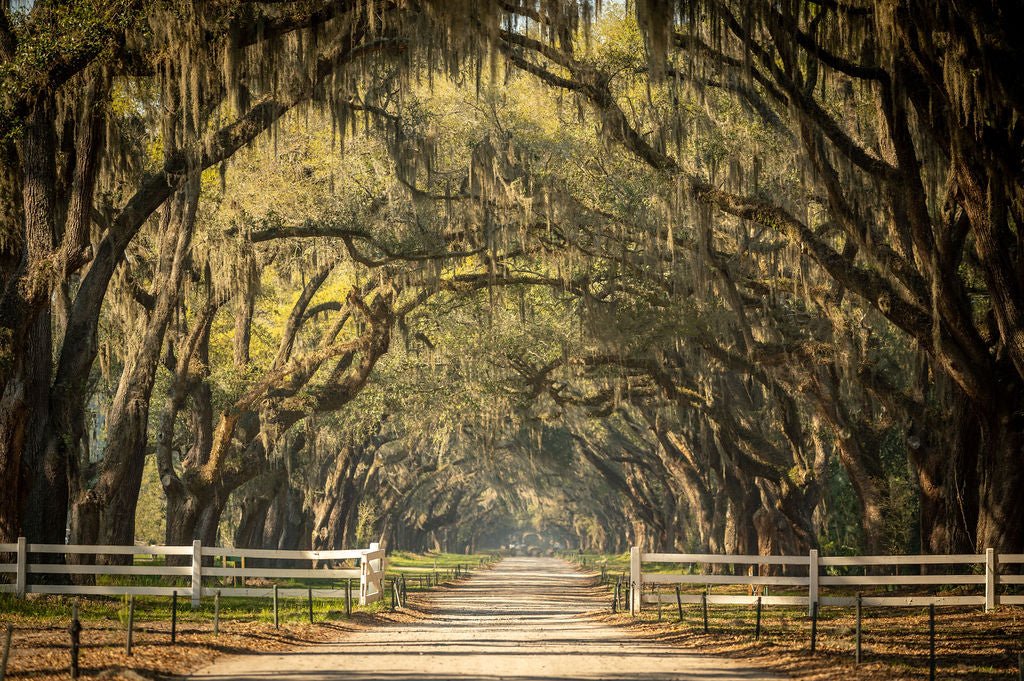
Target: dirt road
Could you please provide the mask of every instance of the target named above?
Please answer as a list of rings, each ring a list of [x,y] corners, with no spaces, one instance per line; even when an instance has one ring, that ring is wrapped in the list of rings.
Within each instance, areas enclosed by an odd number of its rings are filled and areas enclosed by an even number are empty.
[[[633,638],[624,630],[586,620],[578,615],[606,606],[597,600],[583,578],[564,562],[553,558],[510,558],[445,592],[433,596],[428,604],[429,618],[410,624],[398,624],[354,633],[340,642],[292,652],[228,658],[196,674],[195,681],[251,681],[277,679],[288,681],[438,681],[442,680],[475,681],[565,679],[624,681],[723,681],[729,679],[767,681],[781,678],[732,660],[697,655],[665,645]]]

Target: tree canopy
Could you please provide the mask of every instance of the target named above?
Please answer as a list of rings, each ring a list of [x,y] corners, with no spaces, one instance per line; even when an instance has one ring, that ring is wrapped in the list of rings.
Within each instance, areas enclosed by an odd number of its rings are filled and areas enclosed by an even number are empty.
[[[161,506],[167,543],[229,541],[238,546],[337,547],[374,539],[396,548],[474,549],[530,529],[585,549],[621,550],[630,544],[749,554],[828,550],[873,552],[1024,551],[1024,333],[1024,241],[1024,135],[1019,6],[1011,2],[650,0],[603,4],[583,0],[198,0],[4,3],[0,16],[0,541],[132,543],[141,517]]]

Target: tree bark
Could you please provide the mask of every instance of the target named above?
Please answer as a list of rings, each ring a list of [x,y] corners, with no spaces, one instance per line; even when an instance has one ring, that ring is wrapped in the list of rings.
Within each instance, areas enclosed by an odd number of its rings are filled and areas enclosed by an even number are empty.
[[[107,442],[95,485],[82,484],[83,491],[75,501],[79,522],[87,514],[99,514],[98,520],[88,523],[99,528],[96,538],[81,536],[81,540],[94,539],[99,543],[111,545],[130,545],[134,543],[135,514],[141,483],[148,437],[149,406],[166,330],[178,305],[183,281],[188,266],[199,198],[199,175],[193,175],[166,211],[161,238],[161,246],[154,284],[154,307],[144,327],[139,346],[127,358],[109,414]]]

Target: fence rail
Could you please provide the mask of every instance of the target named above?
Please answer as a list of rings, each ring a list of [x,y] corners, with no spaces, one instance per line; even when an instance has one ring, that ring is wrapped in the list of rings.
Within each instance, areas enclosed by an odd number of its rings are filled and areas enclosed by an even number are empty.
[[[359,579],[359,604],[368,604],[383,598],[382,580],[387,566],[384,551],[375,543],[364,549],[331,550],[321,551],[246,549],[203,546],[199,540],[184,546],[135,546],[28,544],[23,537],[16,543],[0,544],[0,556],[15,556],[15,562],[0,562],[0,581],[6,576],[8,583],[0,583],[0,593],[13,593],[20,597],[30,593],[76,595],[136,595],[169,596],[176,592],[191,597],[192,605],[199,606],[202,597],[218,592],[224,597],[262,597],[273,593],[273,587],[211,587],[203,584],[203,579],[224,578],[244,584],[246,578],[324,580]],[[165,581],[177,580],[179,584],[143,585],[83,585],[59,583],[33,583],[33,575],[136,577]],[[186,565],[108,565],[95,563],[98,556],[179,556]],[[306,563],[309,567],[246,567],[245,559],[259,559]],[[313,594],[320,598],[345,598],[347,589],[330,586],[313,589]],[[279,588],[280,595],[308,595],[308,587],[295,588]],[[336,568],[327,566],[330,561],[357,561],[357,568]],[[228,565],[227,557],[240,559],[239,564]],[[205,559],[214,564],[204,566]]]
[[[817,549],[805,555],[782,556],[647,553],[634,546],[630,552],[630,609],[633,614],[639,613],[645,603],[669,603],[752,604],[806,606],[810,615],[815,605],[853,606],[857,601],[857,596],[832,594],[827,591],[852,587],[976,587],[984,587],[983,592],[970,595],[868,595],[861,598],[862,605],[875,607],[936,606],[983,606],[990,611],[999,605],[1024,605],[1024,595],[999,593],[1002,586],[1024,585],[1024,574],[1000,574],[1000,569],[1010,567],[1019,572],[1024,561],[1024,554],[998,554],[991,548],[980,554],[869,556],[819,556]],[[710,585],[760,587],[778,587],[784,591],[799,590],[804,593],[771,595],[760,593],[744,594],[710,594]],[[749,574],[699,574],[695,570],[718,565],[746,566]],[[976,572],[912,574],[899,574],[900,567],[922,568],[934,570],[966,567]],[[675,564],[688,568],[685,573],[644,572],[643,565],[652,564]],[[780,566],[788,572],[807,573],[794,575],[753,574],[761,566]],[[709,592],[700,594],[679,593],[679,585],[707,585]],[[673,594],[645,592],[645,586],[657,586],[678,585]],[[859,570],[864,574],[834,574]],[[888,568],[897,574],[884,574]]]

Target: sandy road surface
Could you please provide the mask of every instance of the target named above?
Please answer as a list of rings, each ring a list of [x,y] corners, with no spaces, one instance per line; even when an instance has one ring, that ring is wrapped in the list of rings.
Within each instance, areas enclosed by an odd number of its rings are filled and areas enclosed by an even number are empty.
[[[781,678],[730,659],[700,656],[665,645],[633,638],[624,630],[579,618],[579,614],[605,607],[568,564],[553,558],[511,558],[432,598],[428,606],[430,616],[421,621],[356,632],[339,642],[296,651],[228,658],[194,675],[196,681],[258,680],[311,681],[439,681],[443,679],[474,681],[565,679],[603,679],[611,681],[723,681],[727,679],[766,681]]]

